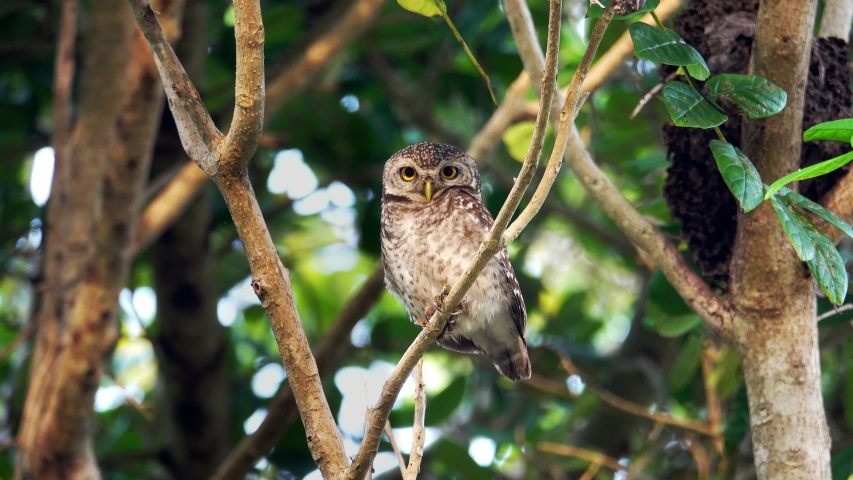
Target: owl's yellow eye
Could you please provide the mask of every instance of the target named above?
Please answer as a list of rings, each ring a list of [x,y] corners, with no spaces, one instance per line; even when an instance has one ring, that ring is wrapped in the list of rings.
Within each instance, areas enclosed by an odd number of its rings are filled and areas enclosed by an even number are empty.
[[[415,169],[411,167],[405,167],[401,169],[401,178],[405,181],[413,181],[416,176],[417,175]]]
[[[447,179],[453,179],[457,177],[458,171],[456,167],[448,166],[445,167],[441,169],[441,176]]]

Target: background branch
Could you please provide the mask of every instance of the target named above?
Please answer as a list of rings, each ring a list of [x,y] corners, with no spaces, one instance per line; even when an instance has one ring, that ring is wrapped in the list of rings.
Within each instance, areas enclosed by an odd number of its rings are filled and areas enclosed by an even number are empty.
[[[571,167],[586,190],[617,226],[636,245],[645,250],[686,302],[707,324],[726,337],[730,337],[730,326],[731,316],[729,307],[716,296],[698,274],[692,270],[677,248],[656,228],[637,211],[593,161],[574,126],[572,124],[565,153]],[[524,0],[506,0],[507,14],[511,25],[517,24],[513,30],[518,44],[525,44],[530,47],[518,49],[531,56],[524,62],[530,66],[528,72],[541,71],[544,63],[531,23],[527,21],[529,10]],[[516,9],[510,9],[509,5],[515,5]]]

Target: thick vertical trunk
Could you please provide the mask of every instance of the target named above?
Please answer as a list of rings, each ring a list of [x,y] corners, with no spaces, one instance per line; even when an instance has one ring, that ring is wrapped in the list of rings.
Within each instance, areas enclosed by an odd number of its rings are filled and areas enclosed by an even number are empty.
[[[771,206],[766,203],[740,218],[731,272],[732,300],[735,311],[734,328],[743,363],[749,403],[756,470],[759,479],[800,479],[821,480],[830,478],[829,459],[830,442],[821,395],[820,367],[817,337],[815,285],[806,266],[798,260]],[[751,61],[751,73],[767,78],[788,93],[788,106],[779,114],[760,121],[745,122],[743,138],[752,139],[744,150],[756,165],[765,183],[769,183],[798,168],[800,161],[802,112],[816,1],[762,1],[759,11],[756,36]]]
[[[158,424],[170,456],[169,469],[174,479],[208,479],[218,464],[224,459],[231,447],[231,424],[225,331],[217,319],[214,261],[208,242],[212,214],[209,191],[204,188],[181,218],[152,245],[149,254],[152,263],[157,301],[158,334],[154,341],[158,364],[158,395],[156,399]],[[176,50],[191,79],[199,85],[206,48],[203,23],[197,20],[205,16],[205,6],[203,0],[188,0],[182,29],[183,35]],[[172,141],[158,142],[167,146],[157,150],[154,167],[155,176],[187,161],[187,157],[174,130],[162,134],[173,135]]]
[[[118,336],[116,317],[118,295],[126,280],[132,258],[132,244],[142,186],[147,178],[154,138],[163,105],[163,92],[152,56],[141,33],[134,28],[128,7],[120,0],[102,0],[91,2],[91,29],[89,50],[81,83],[80,113],[71,143],[68,161],[69,192],[54,199],[68,224],[67,254],[63,260],[61,285],[51,285],[62,297],[51,324],[40,332],[39,354],[35,359],[19,436],[18,475],[25,478],[52,479],[87,479],[100,478],[92,449],[92,429],[94,397],[110,353]],[[164,15],[180,15],[181,2],[176,2],[164,9]]]

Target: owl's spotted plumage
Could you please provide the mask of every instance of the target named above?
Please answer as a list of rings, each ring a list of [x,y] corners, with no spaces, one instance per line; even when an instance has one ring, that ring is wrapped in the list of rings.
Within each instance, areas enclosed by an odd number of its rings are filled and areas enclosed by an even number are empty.
[[[461,276],[493,223],[493,218],[482,203],[479,173],[474,159],[452,146],[424,142],[409,146],[394,155],[386,162],[383,175],[381,238],[387,288],[404,302],[412,320],[425,317],[425,313],[445,285],[454,285]],[[482,353],[490,359],[501,374],[513,380],[527,379],[532,374],[525,340],[526,312],[523,299],[506,250],[501,250],[487,265],[463,299],[462,312],[454,318],[455,324],[436,340],[444,348],[467,353]]]

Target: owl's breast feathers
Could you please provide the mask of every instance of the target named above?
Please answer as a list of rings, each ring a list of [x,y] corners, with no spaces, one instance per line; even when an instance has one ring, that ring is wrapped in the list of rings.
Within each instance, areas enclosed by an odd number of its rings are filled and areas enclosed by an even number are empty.
[[[383,192],[381,240],[387,287],[404,302],[412,319],[422,316],[444,284],[455,285],[493,224],[493,219],[477,193],[464,188],[450,188],[442,191],[428,203],[414,203]],[[463,301],[464,312],[456,320],[454,331],[445,335],[439,342],[445,348],[466,352],[481,352],[490,358],[501,374],[515,380],[529,378],[531,370],[524,338],[527,318],[523,299],[506,250],[501,250],[484,268]]]

